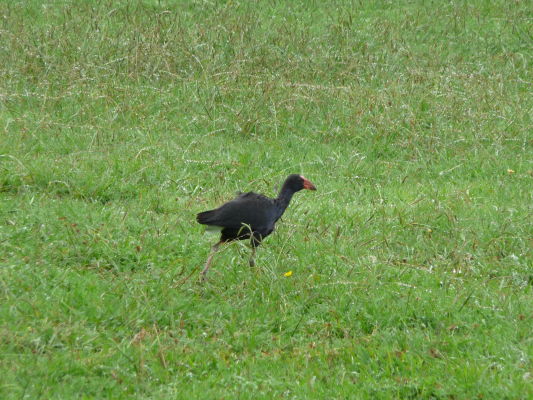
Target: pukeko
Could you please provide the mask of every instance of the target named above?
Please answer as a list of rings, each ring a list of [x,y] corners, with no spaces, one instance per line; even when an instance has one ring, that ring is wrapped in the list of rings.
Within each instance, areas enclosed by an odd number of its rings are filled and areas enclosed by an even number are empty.
[[[301,175],[293,174],[288,176],[283,185],[277,198],[273,199],[253,192],[241,193],[234,199],[213,210],[197,213],[197,221],[201,224],[208,225],[207,230],[216,230],[221,232],[220,240],[212,248],[202,272],[202,280],[206,276],[214,255],[222,243],[238,240],[251,239],[252,252],[249,265],[253,266],[256,249],[260,244],[262,240],[273,232],[276,221],[281,217],[288,206],[294,193],[303,189],[316,190],[315,186],[308,180]]]

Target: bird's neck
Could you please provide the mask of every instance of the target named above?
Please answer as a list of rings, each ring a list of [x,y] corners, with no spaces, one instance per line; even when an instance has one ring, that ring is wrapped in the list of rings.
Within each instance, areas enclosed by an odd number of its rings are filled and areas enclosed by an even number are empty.
[[[282,215],[285,210],[288,206],[294,194],[294,191],[293,191],[288,188],[284,186],[279,193],[278,197],[276,199],[276,203],[278,204],[280,211],[280,216]]]

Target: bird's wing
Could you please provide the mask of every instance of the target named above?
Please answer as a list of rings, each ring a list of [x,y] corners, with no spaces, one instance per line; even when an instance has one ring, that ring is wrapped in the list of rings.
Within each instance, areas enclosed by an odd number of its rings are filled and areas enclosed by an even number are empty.
[[[243,224],[249,225],[254,230],[263,230],[273,226],[275,221],[276,213],[276,209],[273,200],[265,196],[251,192],[247,192],[240,195],[235,199],[224,204],[214,212],[211,224],[224,227],[237,229],[243,226]]]

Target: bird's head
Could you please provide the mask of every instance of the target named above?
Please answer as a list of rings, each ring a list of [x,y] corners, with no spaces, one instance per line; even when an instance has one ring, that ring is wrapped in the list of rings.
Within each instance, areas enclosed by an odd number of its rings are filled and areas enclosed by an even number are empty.
[[[288,187],[289,188],[293,191],[295,192],[299,191],[303,189],[314,190],[316,190],[316,187],[307,179],[303,176],[298,174],[291,174],[286,180],[284,186]]]

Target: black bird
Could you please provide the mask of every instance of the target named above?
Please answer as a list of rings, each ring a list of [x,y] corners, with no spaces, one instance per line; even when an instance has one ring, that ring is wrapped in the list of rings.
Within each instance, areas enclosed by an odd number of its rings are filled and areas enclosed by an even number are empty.
[[[283,214],[295,193],[303,189],[316,190],[315,186],[308,180],[301,175],[293,174],[288,176],[283,185],[277,198],[273,199],[253,192],[241,193],[234,199],[213,210],[197,213],[197,221],[201,224],[208,225],[207,230],[219,230],[221,234],[220,240],[212,248],[202,272],[202,278],[205,279],[213,257],[221,244],[235,240],[242,240],[251,239],[252,252],[249,265],[253,266],[256,249],[264,238],[271,234],[277,221]]]

